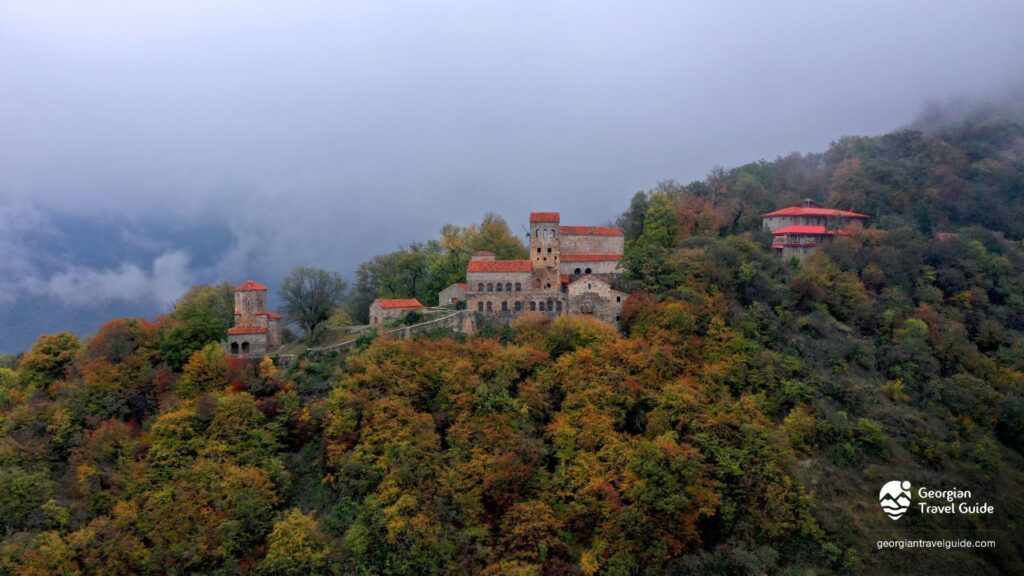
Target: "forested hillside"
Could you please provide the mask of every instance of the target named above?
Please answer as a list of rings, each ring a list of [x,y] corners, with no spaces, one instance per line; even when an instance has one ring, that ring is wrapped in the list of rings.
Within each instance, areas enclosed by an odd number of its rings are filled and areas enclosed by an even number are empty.
[[[67,333],[47,336],[0,372],[0,574],[505,574],[528,575],[975,573],[1024,573],[1024,254],[1024,127],[1013,116],[990,115],[877,137],[841,138],[826,152],[713,171],[707,180],[684,185],[669,182],[634,196],[618,222],[627,235],[626,269],[636,292],[625,304],[623,333],[585,318],[523,318],[505,331],[472,337],[439,333],[412,341],[366,340],[348,354],[279,370],[267,359],[257,366],[228,359],[217,342],[230,321],[230,287],[196,287],[167,318],[114,320],[84,342]],[[869,227],[839,239],[800,265],[775,257],[758,215],[805,197],[871,214]],[[965,488],[997,508],[994,517],[908,515],[895,524],[878,509],[878,488],[894,478],[938,488]],[[877,551],[876,540],[937,529],[952,537],[996,539],[994,550]],[[357,295],[418,296],[393,276],[410,272],[393,255],[364,266]],[[462,248],[447,250],[441,240],[419,267],[437,284],[453,280]],[[449,238],[481,247],[476,231],[451,231]],[[503,223],[490,222],[494,238],[508,238]]]

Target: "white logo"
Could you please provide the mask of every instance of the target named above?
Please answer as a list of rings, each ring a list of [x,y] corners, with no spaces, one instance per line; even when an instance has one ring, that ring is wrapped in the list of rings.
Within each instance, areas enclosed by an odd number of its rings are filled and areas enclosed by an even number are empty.
[[[911,501],[910,499],[911,495],[910,491],[911,485],[909,481],[898,481],[894,480],[886,483],[882,488],[879,494],[879,498],[880,504],[883,510],[892,520],[896,520],[903,516],[909,508]]]

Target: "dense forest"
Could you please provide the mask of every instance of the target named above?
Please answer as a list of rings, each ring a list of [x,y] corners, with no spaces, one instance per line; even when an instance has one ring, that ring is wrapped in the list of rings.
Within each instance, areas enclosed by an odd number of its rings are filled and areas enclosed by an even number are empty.
[[[990,113],[871,137],[842,137],[825,152],[714,170],[705,180],[684,185],[668,181],[633,197],[618,222],[627,236],[625,267],[635,293],[625,304],[622,332],[583,317],[524,317],[506,329],[472,337],[440,331],[409,341],[367,338],[353,351],[280,369],[267,359],[255,364],[227,358],[219,344],[232,315],[231,286],[196,286],[164,318],[114,320],[83,341],[68,333],[48,335],[0,369],[0,574],[254,574],[721,575],[904,573],[1024,573],[1024,250],[1024,124],[1011,115]],[[446,227],[441,238],[364,263],[350,293],[352,317],[376,295],[425,297],[457,278],[470,251],[487,247],[508,258],[523,250],[501,219],[493,216],[477,227]],[[870,224],[799,263],[774,256],[758,215],[805,197],[870,214]],[[996,507],[995,517],[910,514],[895,524],[878,509],[878,488],[894,478],[939,488],[966,488]],[[998,545],[986,550],[878,551],[878,539],[937,530],[958,538],[984,534]]]

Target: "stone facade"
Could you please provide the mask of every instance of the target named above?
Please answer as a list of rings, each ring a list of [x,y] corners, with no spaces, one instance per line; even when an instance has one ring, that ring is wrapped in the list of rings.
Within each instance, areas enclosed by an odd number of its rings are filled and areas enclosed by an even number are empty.
[[[372,302],[369,308],[369,313],[370,325],[377,325],[385,323],[392,319],[404,316],[412,311],[424,309],[426,307],[416,299],[384,299],[378,298]]]
[[[592,226],[560,226],[560,214],[553,212],[535,212],[530,215],[530,260],[495,260],[494,255],[486,252],[474,254],[467,268],[465,297],[468,311],[475,313],[477,325],[507,322],[526,311],[554,316],[573,313],[591,314],[610,323],[617,323],[624,294],[610,289],[620,271],[619,264],[624,251],[624,239],[621,231],[613,228]],[[572,293],[569,288],[580,278],[590,278],[590,289],[577,288]]]
[[[613,324],[619,324],[622,305],[628,294],[613,289],[610,283],[600,277],[592,275],[585,275],[568,284],[567,290],[569,314],[591,315],[603,321]]]
[[[440,292],[438,296],[438,304],[442,306],[455,304],[465,301],[467,289],[467,284],[463,282],[459,282],[451,285]]]
[[[282,320],[281,315],[266,311],[267,295],[266,287],[250,280],[236,287],[234,296],[235,304],[235,317],[234,326],[228,330],[226,349],[232,356],[261,358],[269,351],[282,345],[281,336]]]

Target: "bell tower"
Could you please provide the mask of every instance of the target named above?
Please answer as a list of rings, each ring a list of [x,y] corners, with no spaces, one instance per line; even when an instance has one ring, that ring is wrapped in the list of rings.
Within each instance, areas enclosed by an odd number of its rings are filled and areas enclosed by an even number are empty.
[[[560,291],[561,278],[560,273],[560,216],[558,212],[533,212],[530,216],[530,250],[533,273],[533,290]]]

